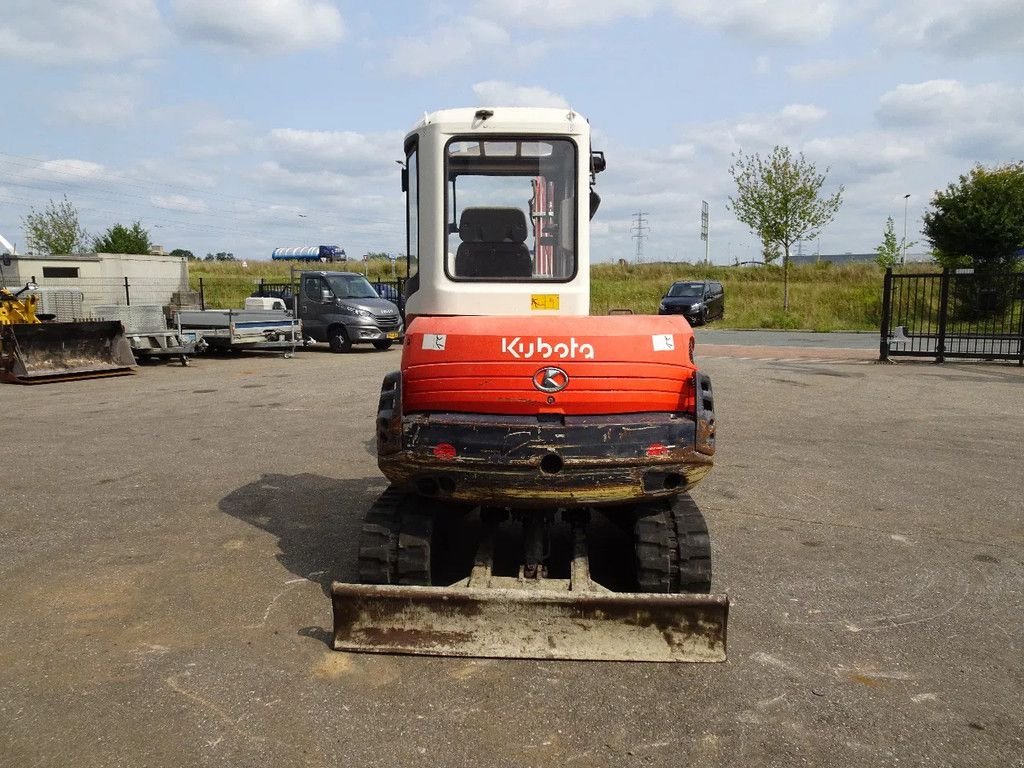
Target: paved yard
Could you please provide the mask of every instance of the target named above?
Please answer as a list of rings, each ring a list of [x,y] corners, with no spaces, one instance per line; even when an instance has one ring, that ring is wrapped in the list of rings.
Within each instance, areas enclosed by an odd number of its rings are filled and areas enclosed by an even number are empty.
[[[716,587],[732,597],[729,661],[721,666],[485,661],[338,654],[327,649],[330,578],[353,579],[359,516],[383,486],[371,451],[378,381],[398,363],[399,352],[199,359],[192,367],[154,366],[128,378],[0,389],[4,508],[0,544],[0,764],[14,766],[517,766],[1024,765],[1024,533],[1021,471],[1024,454],[1024,371],[1014,366],[903,364],[747,359],[720,348],[704,361],[715,382],[720,452],[714,473],[693,493],[705,510],[715,545]]]

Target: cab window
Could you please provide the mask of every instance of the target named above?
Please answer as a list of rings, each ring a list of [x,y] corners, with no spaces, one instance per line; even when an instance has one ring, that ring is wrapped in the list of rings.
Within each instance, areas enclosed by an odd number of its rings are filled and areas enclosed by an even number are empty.
[[[577,271],[577,155],[575,143],[565,138],[471,138],[456,138],[448,143],[445,155],[446,173],[446,213],[448,224],[446,271],[451,279],[489,281],[569,281]]]
[[[303,283],[303,290],[306,298],[312,301],[322,301],[322,282],[319,276],[314,277],[305,277]]]

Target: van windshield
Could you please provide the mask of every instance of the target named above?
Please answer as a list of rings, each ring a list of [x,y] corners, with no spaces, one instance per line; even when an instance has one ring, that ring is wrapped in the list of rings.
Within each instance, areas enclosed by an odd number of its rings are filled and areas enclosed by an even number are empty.
[[[704,283],[677,283],[672,285],[668,293],[668,297],[674,297],[687,298],[702,297],[704,292]]]
[[[359,299],[380,298],[370,284],[363,276],[355,275],[327,275],[326,279],[332,291],[337,298],[344,299],[348,298]]]

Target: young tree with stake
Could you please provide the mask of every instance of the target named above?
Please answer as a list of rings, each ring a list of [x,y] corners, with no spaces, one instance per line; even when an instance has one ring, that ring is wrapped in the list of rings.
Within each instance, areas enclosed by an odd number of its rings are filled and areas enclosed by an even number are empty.
[[[789,310],[788,270],[790,259],[790,248],[799,240],[813,239],[833,219],[841,204],[843,186],[830,197],[819,197],[829,169],[822,173],[801,154],[794,158],[787,147],[776,146],[767,158],[763,159],[757,154],[750,155],[738,152],[729,171],[737,186],[736,196],[729,198],[729,209],[766,244],[777,244],[783,251],[784,286],[783,309]]]

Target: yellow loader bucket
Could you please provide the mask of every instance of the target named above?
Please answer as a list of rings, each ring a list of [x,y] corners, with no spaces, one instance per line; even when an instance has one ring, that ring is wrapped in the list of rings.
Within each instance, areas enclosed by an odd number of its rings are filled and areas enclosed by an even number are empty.
[[[83,378],[130,373],[135,364],[134,357],[120,321],[82,321],[76,322],[18,323],[0,326],[0,376],[18,383],[40,383],[53,380]]]

